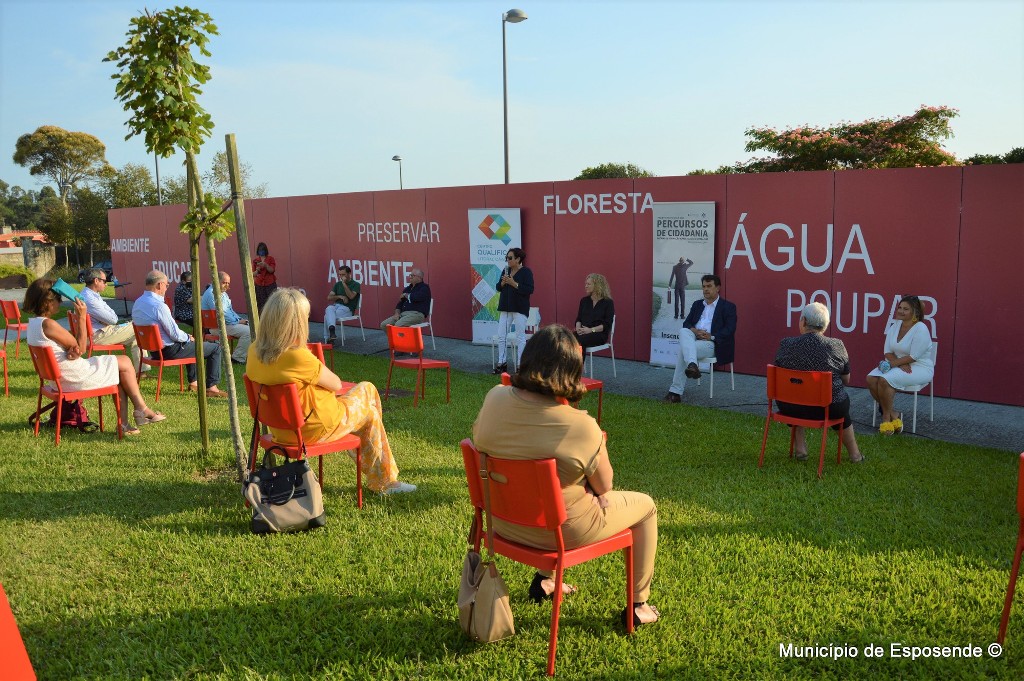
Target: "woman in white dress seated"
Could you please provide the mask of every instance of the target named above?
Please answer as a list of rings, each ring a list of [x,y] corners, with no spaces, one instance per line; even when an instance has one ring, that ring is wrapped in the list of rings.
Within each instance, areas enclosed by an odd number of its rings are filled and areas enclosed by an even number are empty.
[[[879,405],[882,413],[881,433],[889,435],[903,431],[902,415],[894,410],[894,399],[896,391],[915,391],[928,384],[933,378],[935,359],[932,355],[932,339],[928,324],[923,322],[923,308],[918,296],[904,296],[898,305],[895,315],[897,321],[888,330],[884,346],[884,362],[867,375],[867,386],[872,396]]]
[[[51,347],[61,373],[61,389],[68,391],[87,390],[118,385],[121,405],[122,435],[139,435],[139,427],[130,427],[128,417],[128,400],[134,405],[135,424],[144,425],[165,420],[166,416],[149,408],[142,397],[130,357],[123,355],[106,355],[82,358],[82,350],[88,347],[87,326],[83,323],[77,325],[78,337],[73,336],[51,317],[61,312],[60,296],[52,290],[53,280],[37,279],[28,288],[24,301],[24,309],[35,316],[29,322],[27,341],[30,346]],[[75,312],[81,317],[88,313],[84,301],[78,297],[74,303]]]

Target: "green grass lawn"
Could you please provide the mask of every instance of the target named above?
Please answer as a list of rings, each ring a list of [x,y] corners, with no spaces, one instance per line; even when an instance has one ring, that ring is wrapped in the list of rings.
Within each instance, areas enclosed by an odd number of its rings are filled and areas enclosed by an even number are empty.
[[[453,402],[443,402],[443,375],[431,372],[426,402],[413,409],[411,396],[386,403],[384,418],[403,478],[420,486],[417,493],[384,498],[367,491],[363,510],[354,508],[354,469],[346,456],[327,457],[325,492],[328,527],[309,533],[264,538],[252,537],[234,474],[225,402],[212,402],[214,453],[204,457],[197,440],[195,399],[178,393],[173,373],[157,406],[171,417],[118,444],[113,434],[67,432],[55,449],[51,430],[34,439],[25,419],[34,408],[37,381],[23,346],[21,359],[11,361],[12,394],[2,400],[0,474],[0,574],[40,679],[539,678],[545,670],[550,604],[535,607],[525,597],[532,570],[499,558],[513,601],[517,632],[510,640],[484,646],[467,641],[458,629],[455,599],[471,514],[458,450],[494,377],[453,372]],[[617,617],[625,602],[622,556],[608,556],[567,572],[581,590],[563,603],[556,674],[568,679],[727,678],[780,679],[1020,679],[1024,673],[1024,604],[1017,604],[1003,656],[991,659],[986,646],[994,641],[1016,535],[1016,457],[1011,453],[911,438],[861,437],[866,465],[826,463],[824,480],[816,480],[816,459],[800,464],[786,458],[787,433],[776,424],[763,470],[756,468],[763,418],[606,394],[603,414],[618,487],[651,493],[659,507],[660,541],[652,600],[664,618],[627,639]],[[383,389],[386,359],[337,353],[337,370],[346,380],[371,380]],[[893,658],[892,643],[910,646],[981,646],[980,659]],[[857,648],[856,659],[786,658],[779,646],[843,645]],[[411,389],[412,371],[396,375],[397,386]],[[882,657],[865,658],[864,647],[882,646]],[[142,387],[151,401],[156,381],[146,380]],[[243,405],[243,434],[252,425]],[[96,421],[95,399],[86,405]],[[583,401],[596,412],[595,396]]]

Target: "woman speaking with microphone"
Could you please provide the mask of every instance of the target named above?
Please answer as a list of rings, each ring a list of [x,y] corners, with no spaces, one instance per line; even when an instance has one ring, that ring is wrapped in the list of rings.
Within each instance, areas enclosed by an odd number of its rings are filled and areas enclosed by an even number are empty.
[[[498,309],[499,313],[499,332],[501,341],[498,345],[498,364],[493,373],[500,374],[507,371],[507,340],[510,327],[514,324],[518,351],[517,362],[521,359],[525,344],[525,329],[530,306],[530,296],[534,289],[534,278],[531,270],[524,266],[525,254],[521,248],[512,248],[507,252],[506,259],[507,265],[496,288],[499,293]]]

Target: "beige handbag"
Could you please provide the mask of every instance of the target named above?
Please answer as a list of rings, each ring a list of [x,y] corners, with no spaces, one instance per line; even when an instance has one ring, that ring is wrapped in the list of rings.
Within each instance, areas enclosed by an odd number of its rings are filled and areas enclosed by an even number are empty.
[[[458,598],[459,615],[461,628],[471,639],[482,642],[494,642],[515,634],[514,623],[507,588],[497,568],[493,551],[493,529],[490,509],[489,486],[485,480],[483,484],[486,514],[488,559],[483,561],[478,552],[473,549],[477,529],[475,517],[469,538],[469,546],[463,567]],[[482,471],[486,471],[485,455],[481,453]]]

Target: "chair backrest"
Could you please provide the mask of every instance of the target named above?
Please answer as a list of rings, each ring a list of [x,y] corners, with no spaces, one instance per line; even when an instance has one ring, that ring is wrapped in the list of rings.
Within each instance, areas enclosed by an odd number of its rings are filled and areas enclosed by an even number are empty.
[[[529,460],[510,460],[487,456],[487,471],[492,515],[507,522],[528,527],[542,528],[554,532],[561,544],[561,526],[567,517],[555,460],[551,459]],[[475,506],[483,507],[483,480],[480,475],[480,455],[470,439],[466,439],[461,443],[471,498]],[[477,495],[479,499],[479,505],[475,499]]]
[[[307,343],[307,347],[321,363],[321,364],[325,364],[325,360],[323,348],[321,343],[311,342]]]
[[[142,350],[150,352],[161,352],[164,346],[158,325],[133,325],[138,347]]]
[[[432,296],[431,298],[428,310],[427,318],[432,320],[433,311],[434,307],[434,300]]]
[[[0,307],[2,307],[3,315],[6,322],[11,323],[20,323],[20,311],[16,301],[0,300]]]
[[[424,348],[421,328],[417,327],[401,327],[390,325],[386,327],[388,337],[388,342],[392,355],[396,352],[404,352],[408,353],[421,354]]]
[[[832,373],[827,371],[800,371],[787,369],[768,364],[767,369],[767,391],[769,400],[776,400],[799,405],[826,407],[832,402]]]
[[[609,345],[613,344],[613,340],[615,331],[616,321],[616,315],[613,314],[613,317],[611,327],[608,338],[608,343]]]
[[[259,422],[275,430],[293,431],[299,446],[303,445],[301,429],[305,423],[297,387],[294,383],[275,385],[266,385],[253,381],[247,375],[243,375],[251,416]]]
[[[75,310],[72,310],[67,311],[67,316],[69,328],[71,335],[77,339],[78,331],[78,316]]]
[[[201,310],[201,324],[203,329],[210,329],[215,330],[218,328],[218,324],[216,314],[216,310]]]
[[[61,372],[57,363],[52,347],[46,346],[37,346],[29,345],[29,349],[34,368],[42,381],[52,381],[58,384],[61,377]]]

